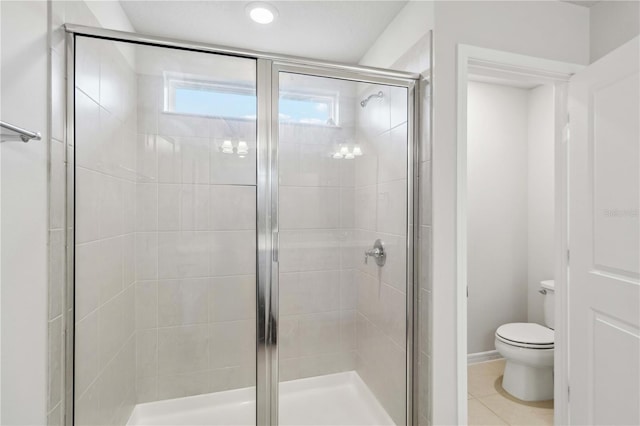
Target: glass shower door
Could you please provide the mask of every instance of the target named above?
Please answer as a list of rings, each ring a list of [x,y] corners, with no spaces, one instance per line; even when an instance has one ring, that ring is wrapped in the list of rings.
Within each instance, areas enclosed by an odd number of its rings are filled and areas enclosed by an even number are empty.
[[[284,72],[280,72],[278,100],[277,174],[279,253],[277,281],[279,408],[279,423],[283,425],[406,424],[407,396],[408,299],[407,295],[408,177],[408,88]]]
[[[75,177],[75,283],[74,327],[75,335],[74,420],[76,424],[191,424],[255,424],[256,374],[256,60],[78,36],[75,43],[75,156],[70,156]]]

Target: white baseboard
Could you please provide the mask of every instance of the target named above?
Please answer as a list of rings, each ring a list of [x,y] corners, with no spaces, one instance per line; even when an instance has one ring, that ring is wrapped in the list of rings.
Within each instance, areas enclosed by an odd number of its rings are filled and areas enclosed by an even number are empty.
[[[503,357],[495,350],[490,350],[492,351],[480,352],[467,355],[468,360],[468,364],[472,364],[477,363],[489,361],[497,359],[501,359]]]

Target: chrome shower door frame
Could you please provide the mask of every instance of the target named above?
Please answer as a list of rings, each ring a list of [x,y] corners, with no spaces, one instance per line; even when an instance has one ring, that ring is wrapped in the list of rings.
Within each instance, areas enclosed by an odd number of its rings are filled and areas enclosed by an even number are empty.
[[[417,325],[418,311],[418,249],[419,191],[418,163],[419,159],[419,130],[418,126],[420,114],[419,96],[420,80],[414,76],[410,77],[399,77],[390,73],[386,75],[363,68],[326,66],[281,60],[276,60],[272,62],[271,77],[271,116],[269,145],[270,161],[269,179],[272,183],[271,188],[264,188],[265,193],[270,190],[270,231],[273,244],[273,252],[270,270],[271,279],[270,288],[269,323],[270,337],[267,350],[271,359],[270,384],[270,425],[278,425],[278,385],[278,330],[279,310],[278,306],[279,288],[279,267],[278,245],[279,239],[278,164],[280,72],[344,80],[362,83],[400,87],[407,89],[407,151],[406,260],[406,391],[406,417],[408,425],[418,425],[418,367],[418,329]]]
[[[412,73],[323,61],[215,45],[77,25],[66,24],[67,75],[66,154],[67,180],[66,201],[67,213],[65,301],[65,339],[65,425],[74,425],[75,277],[74,228],[75,206],[75,36],[84,36],[113,41],[246,58],[256,60],[257,131],[256,220],[256,425],[278,425],[278,419],[278,212],[278,127],[279,72],[285,72],[407,88],[408,98],[407,137],[407,255],[406,276],[407,280],[406,319],[406,424],[417,424],[418,372],[417,343],[418,227],[414,225],[418,222],[419,101],[419,89],[420,75]]]

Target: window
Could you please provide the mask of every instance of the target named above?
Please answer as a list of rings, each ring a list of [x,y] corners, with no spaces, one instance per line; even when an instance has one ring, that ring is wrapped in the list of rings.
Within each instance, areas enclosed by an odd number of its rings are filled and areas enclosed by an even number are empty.
[[[295,92],[281,92],[279,106],[279,117],[282,122],[298,123],[337,126],[338,122],[337,94],[332,95]]]
[[[231,118],[256,119],[256,96],[254,87],[240,84],[219,83],[172,73],[165,73],[164,77],[165,95],[165,112]]]
[[[240,84],[221,83],[196,77],[173,73],[165,73],[164,77],[165,97],[165,112],[194,115],[241,119],[256,119],[256,95],[254,87]],[[335,126],[338,126],[338,93],[281,92],[279,117],[282,122]]]

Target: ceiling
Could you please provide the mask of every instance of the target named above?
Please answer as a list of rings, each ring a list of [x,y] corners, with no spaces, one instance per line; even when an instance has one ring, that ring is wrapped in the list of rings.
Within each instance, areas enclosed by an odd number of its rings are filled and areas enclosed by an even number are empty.
[[[357,63],[406,3],[406,0],[386,1],[270,1],[278,10],[279,16],[272,24],[262,25],[253,22],[246,15],[245,8],[249,1],[143,1],[121,0],[120,3],[136,31],[140,33],[249,49],[349,63]]]

